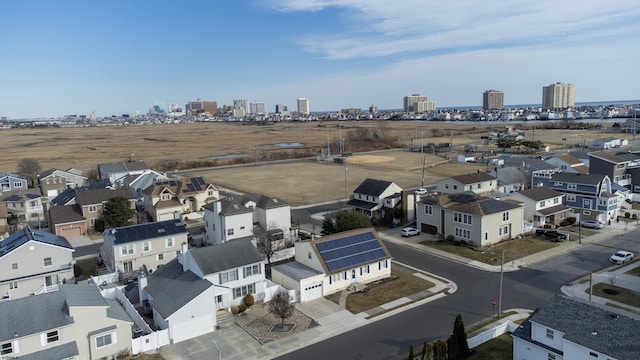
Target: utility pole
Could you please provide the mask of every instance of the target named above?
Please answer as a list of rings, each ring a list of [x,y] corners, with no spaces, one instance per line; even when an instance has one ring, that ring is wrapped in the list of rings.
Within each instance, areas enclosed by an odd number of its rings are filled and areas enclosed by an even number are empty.
[[[347,170],[348,170],[347,163],[347,158],[343,158],[344,162],[344,169],[345,183],[344,194],[344,198],[345,200],[348,199],[347,192],[348,187],[348,183]]]
[[[424,146],[424,130],[422,130],[422,135],[421,152],[422,170],[422,179],[421,186],[424,187],[425,173],[425,165]]]
[[[593,281],[593,274],[594,273],[590,272],[589,279],[589,302],[593,301],[592,300]]]
[[[503,274],[504,260],[504,256],[505,252],[503,249],[502,254],[501,262],[500,275],[500,285],[499,294],[498,313],[498,318],[499,318],[501,314],[502,304],[503,282]]]

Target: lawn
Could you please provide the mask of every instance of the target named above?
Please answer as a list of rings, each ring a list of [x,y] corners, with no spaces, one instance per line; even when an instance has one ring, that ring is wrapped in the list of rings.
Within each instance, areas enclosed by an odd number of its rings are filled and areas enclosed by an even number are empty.
[[[354,314],[369,310],[394,300],[432,288],[435,284],[420,278],[413,275],[413,271],[392,263],[391,275],[396,279],[377,285],[368,285],[368,291],[361,293],[353,293],[348,295],[346,303],[346,309]],[[340,294],[339,293],[326,297],[338,304]]]
[[[505,333],[505,334],[484,343],[474,348],[474,353],[467,359],[474,360],[511,360],[513,356],[513,341],[510,333]]]
[[[605,298],[634,307],[640,307],[640,296],[639,294],[628,289],[605,283],[598,283],[593,286],[593,296],[597,296],[603,298]],[[605,289],[612,289],[617,291],[617,294],[609,294],[603,291]],[[584,292],[589,293],[588,287]]]
[[[497,245],[487,250],[477,250],[464,246],[460,246],[440,241],[436,242],[432,241],[426,241],[420,242],[420,244],[473,260],[494,265],[500,265],[502,253],[504,250],[504,262],[507,263],[524,257],[533,254],[556,247],[559,244],[536,238],[521,238],[523,239],[514,240]]]
[[[640,266],[639,266],[632,269],[624,273],[627,274],[636,276],[640,276]]]
[[[97,258],[91,258],[77,261],[74,267],[74,273],[77,275],[83,275],[89,277],[93,275],[97,275],[96,268],[97,262]]]

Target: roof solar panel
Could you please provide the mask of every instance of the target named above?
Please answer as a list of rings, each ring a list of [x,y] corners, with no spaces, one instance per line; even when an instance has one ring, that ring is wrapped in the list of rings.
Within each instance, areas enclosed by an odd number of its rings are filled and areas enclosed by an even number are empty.
[[[387,257],[386,253],[372,232],[368,232],[317,243],[316,246],[319,252],[330,271],[336,271],[372,262]]]

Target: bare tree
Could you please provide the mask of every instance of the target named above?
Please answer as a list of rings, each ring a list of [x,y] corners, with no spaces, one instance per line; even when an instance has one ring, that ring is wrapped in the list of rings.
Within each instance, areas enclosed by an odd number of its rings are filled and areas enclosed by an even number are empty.
[[[281,290],[275,294],[275,295],[269,303],[269,311],[277,317],[281,318],[281,322],[280,326],[283,327],[285,319],[293,315],[295,309],[294,304],[291,303],[291,299],[289,293]]]
[[[18,167],[18,174],[24,177],[28,182],[30,187],[35,187],[37,183],[37,179],[38,175],[41,171],[40,163],[36,160],[31,158],[23,158],[18,164],[17,169]]]
[[[608,281],[611,286],[615,286],[615,285],[617,282],[617,275],[614,273],[610,273],[608,277]]]
[[[267,261],[267,266],[270,270],[271,264],[271,259],[276,252],[284,248],[282,231],[278,228],[277,224],[271,223],[273,224],[269,224],[269,228],[266,232],[264,230],[256,235],[257,243],[257,247],[260,252],[264,255]]]

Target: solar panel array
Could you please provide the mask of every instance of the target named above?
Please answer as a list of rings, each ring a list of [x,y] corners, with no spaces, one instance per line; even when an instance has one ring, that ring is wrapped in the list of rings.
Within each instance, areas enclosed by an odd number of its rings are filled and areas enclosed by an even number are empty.
[[[186,184],[186,191],[188,192],[201,191],[203,190],[203,185],[205,185],[205,180],[201,177],[194,177],[196,178],[191,178],[189,179],[189,183]]]
[[[333,240],[319,242],[315,245],[327,266],[330,272],[333,272],[366,264],[383,259],[388,256],[372,232],[367,232]]]

